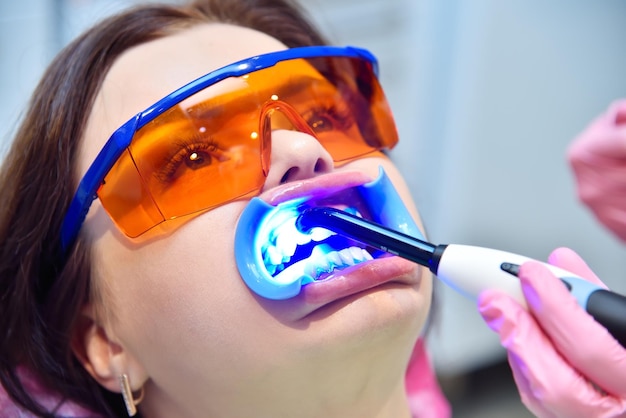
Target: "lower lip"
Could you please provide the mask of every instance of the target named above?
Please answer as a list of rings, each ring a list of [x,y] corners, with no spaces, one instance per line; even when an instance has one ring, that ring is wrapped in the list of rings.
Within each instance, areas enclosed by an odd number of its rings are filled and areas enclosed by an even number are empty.
[[[302,288],[300,296],[307,304],[316,305],[324,305],[345,297],[392,282],[407,286],[413,287],[420,283],[420,273],[416,270],[422,268],[416,264],[398,257],[387,257],[370,261],[339,271],[323,281],[312,282]]]

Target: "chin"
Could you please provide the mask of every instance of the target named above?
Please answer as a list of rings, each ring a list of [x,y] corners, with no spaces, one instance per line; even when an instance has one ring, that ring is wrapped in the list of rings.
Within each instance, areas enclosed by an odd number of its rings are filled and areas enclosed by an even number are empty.
[[[350,347],[355,350],[371,349],[377,346],[385,350],[396,346],[410,351],[425,325],[431,305],[430,291],[426,292],[402,284],[389,283],[337,300],[320,308],[301,320],[300,325],[310,333],[320,337],[324,345]]]

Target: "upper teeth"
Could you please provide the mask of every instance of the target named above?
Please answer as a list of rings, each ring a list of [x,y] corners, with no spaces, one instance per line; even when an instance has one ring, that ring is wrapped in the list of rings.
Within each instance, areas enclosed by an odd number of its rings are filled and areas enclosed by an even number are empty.
[[[335,233],[324,228],[312,228],[308,234],[301,233],[295,225],[296,217],[291,217],[282,221],[281,225],[275,228],[270,236],[270,242],[262,250],[265,255],[270,257],[271,260],[276,260],[276,254],[280,254],[283,257],[292,257],[298,245],[303,245],[313,241],[317,242],[322,241]]]

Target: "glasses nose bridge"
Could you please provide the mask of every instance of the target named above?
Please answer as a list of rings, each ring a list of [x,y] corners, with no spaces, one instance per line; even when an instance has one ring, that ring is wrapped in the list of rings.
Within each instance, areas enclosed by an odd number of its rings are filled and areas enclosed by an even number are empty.
[[[267,176],[269,172],[271,153],[272,117],[277,112],[283,115],[292,125],[298,131],[307,134],[317,139],[317,136],[313,130],[293,106],[281,100],[270,100],[264,104],[261,110],[260,117],[261,149],[262,168],[265,176]]]
[[[265,103],[261,111],[261,132],[271,134],[272,126],[272,115],[274,115],[277,111],[287,118],[287,119],[297,131],[316,137],[318,137],[306,121],[294,107],[287,103],[281,100],[272,100]]]

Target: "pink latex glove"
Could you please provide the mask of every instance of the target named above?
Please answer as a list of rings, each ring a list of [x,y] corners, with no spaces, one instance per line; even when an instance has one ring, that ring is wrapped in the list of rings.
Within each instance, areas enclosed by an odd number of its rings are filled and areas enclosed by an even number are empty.
[[[405,378],[406,389],[410,408],[413,418],[447,418],[451,417],[451,407],[444,395],[437,380],[428,355],[425,344],[424,339],[420,337],[415,346],[410,361]]]
[[[626,242],[626,100],[621,100],[613,103],[606,112],[595,119],[574,141],[568,149],[568,159],[575,175],[577,183],[577,192],[580,200],[590,208],[601,223],[607,227],[622,240]]]
[[[598,417],[626,417],[626,350],[600,325],[579,306],[560,281],[541,263],[530,261],[520,267],[519,277],[528,306],[528,311],[502,291],[488,290],[479,295],[478,305],[480,313],[491,329],[499,334],[501,343],[508,353],[508,358],[523,404],[535,415],[542,418],[553,417],[581,418]],[[604,286],[581,258],[571,250],[560,247],[549,256],[549,263],[570,271],[590,281]]]

